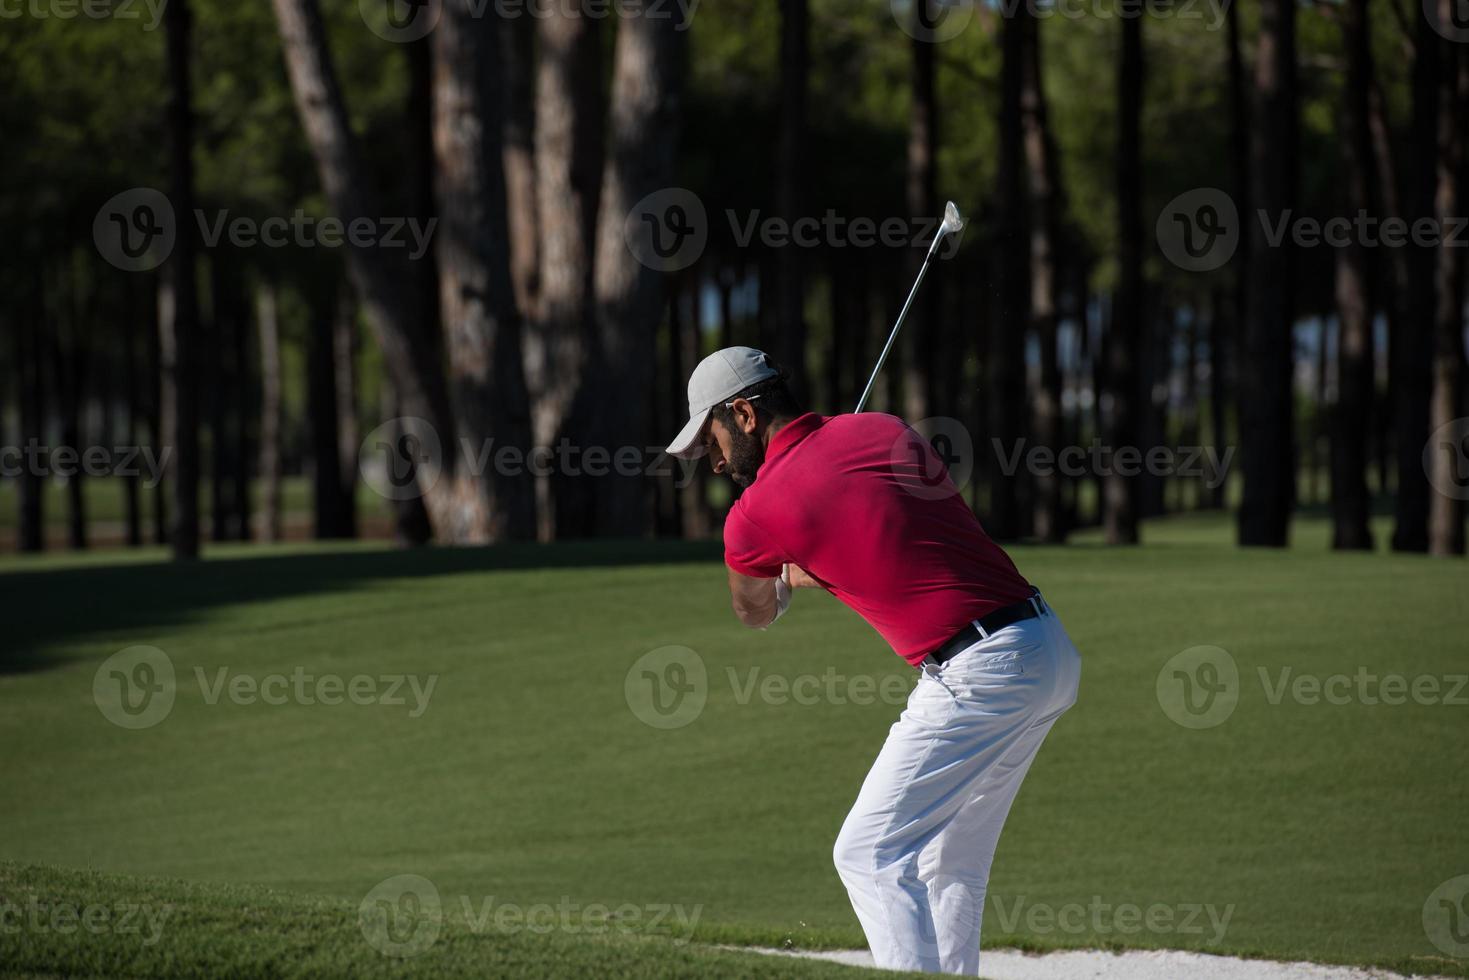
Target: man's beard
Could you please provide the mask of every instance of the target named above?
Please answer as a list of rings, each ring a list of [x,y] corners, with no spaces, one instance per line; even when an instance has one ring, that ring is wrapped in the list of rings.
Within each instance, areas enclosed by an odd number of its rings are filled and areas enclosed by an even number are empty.
[[[764,461],[765,447],[757,434],[747,434],[733,428],[730,433],[731,442],[729,454],[726,460],[728,473],[733,482],[742,487],[748,487],[755,481],[758,471]]]

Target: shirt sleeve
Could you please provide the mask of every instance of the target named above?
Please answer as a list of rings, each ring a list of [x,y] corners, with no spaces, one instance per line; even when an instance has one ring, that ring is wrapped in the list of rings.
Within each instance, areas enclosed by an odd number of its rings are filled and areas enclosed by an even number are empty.
[[[761,578],[775,578],[780,576],[786,559],[764,531],[750,519],[739,500],[730,510],[724,525],[725,562],[733,571],[746,576]]]

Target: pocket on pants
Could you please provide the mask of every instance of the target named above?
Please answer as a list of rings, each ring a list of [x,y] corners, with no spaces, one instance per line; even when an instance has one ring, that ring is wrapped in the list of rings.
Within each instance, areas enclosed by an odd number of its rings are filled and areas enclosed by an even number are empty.
[[[920,675],[918,683],[910,694],[905,710],[899,720],[899,724],[906,722],[928,729],[941,729],[948,725],[953,718],[956,696],[939,673],[930,673],[925,669]]]

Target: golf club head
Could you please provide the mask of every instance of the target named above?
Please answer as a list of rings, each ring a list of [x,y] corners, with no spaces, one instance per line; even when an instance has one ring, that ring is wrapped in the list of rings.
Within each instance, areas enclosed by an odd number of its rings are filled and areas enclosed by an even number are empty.
[[[946,203],[943,220],[937,237],[941,237],[961,231],[965,225],[965,221],[954,202],[950,201]]]

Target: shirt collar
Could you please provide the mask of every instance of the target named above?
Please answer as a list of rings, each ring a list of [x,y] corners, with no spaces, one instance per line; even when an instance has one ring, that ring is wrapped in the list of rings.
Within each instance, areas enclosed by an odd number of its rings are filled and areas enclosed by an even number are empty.
[[[790,421],[778,430],[771,438],[766,450],[766,459],[767,463],[792,448],[824,424],[824,419],[815,412],[807,412]]]

